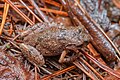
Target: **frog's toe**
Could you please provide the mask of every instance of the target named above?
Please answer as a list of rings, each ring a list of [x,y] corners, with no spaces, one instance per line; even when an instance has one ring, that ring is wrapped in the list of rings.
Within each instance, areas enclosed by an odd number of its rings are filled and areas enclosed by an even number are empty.
[[[79,56],[80,58],[80,55],[78,54],[72,55],[74,56],[70,56],[66,58],[65,59],[66,53],[62,53],[62,54],[59,60],[59,63],[66,63],[75,61]]]

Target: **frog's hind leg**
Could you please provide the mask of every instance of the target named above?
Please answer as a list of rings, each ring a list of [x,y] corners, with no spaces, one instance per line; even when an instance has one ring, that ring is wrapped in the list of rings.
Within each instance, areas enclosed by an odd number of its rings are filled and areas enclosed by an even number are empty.
[[[79,54],[79,49],[78,51],[77,47],[73,46],[70,46],[66,47],[66,48],[62,53],[59,60],[60,63],[71,62],[72,62],[78,58],[81,54]],[[75,55],[65,58],[68,52],[68,50],[71,50],[75,52]]]
[[[29,45],[22,43],[18,45],[20,46],[23,56],[24,55],[25,58],[26,56],[26,59],[34,65],[37,66],[41,66],[45,64],[44,58],[42,54],[35,48]]]

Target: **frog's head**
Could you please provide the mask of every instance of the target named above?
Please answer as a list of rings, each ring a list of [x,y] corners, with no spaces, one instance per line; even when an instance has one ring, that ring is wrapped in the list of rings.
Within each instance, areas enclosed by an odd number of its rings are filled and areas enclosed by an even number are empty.
[[[79,39],[82,43],[87,44],[92,40],[92,38],[88,31],[83,27],[85,26],[80,26],[78,30],[79,38]]]

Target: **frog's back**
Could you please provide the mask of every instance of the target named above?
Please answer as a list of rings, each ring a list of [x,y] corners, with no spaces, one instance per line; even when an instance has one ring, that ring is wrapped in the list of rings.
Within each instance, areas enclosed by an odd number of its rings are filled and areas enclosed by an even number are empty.
[[[89,41],[90,37],[83,27],[77,26],[79,27],[62,27],[60,28],[56,27],[52,27],[48,29],[42,31],[38,33],[34,34],[28,36],[24,39],[26,43],[36,47],[44,56],[53,56],[61,54],[63,50],[64,50],[66,46],[70,45],[74,45],[78,46],[84,43],[84,41]]]

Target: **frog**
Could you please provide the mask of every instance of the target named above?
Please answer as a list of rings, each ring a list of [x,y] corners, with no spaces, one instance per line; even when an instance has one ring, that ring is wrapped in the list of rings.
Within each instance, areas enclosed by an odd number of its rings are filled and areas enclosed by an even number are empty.
[[[66,49],[67,50],[71,50],[76,51],[77,49],[77,47],[79,47],[84,44],[87,45],[89,42],[91,38],[91,37],[84,27],[84,26],[81,25],[77,26],[63,26],[65,25],[54,23],[56,22],[51,23],[47,23],[43,22],[45,23],[41,23],[34,25],[35,26],[31,28],[25,32],[24,33],[25,37],[23,39],[23,43],[20,44],[20,46],[21,50],[24,55],[28,60],[29,61],[34,64],[37,65],[41,66],[45,64],[45,62],[44,57],[48,56],[52,56],[63,55],[62,53],[64,53]],[[61,63],[63,60],[62,61],[59,60]],[[59,58],[62,59],[62,57]],[[28,33],[27,35],[25,34]]]

